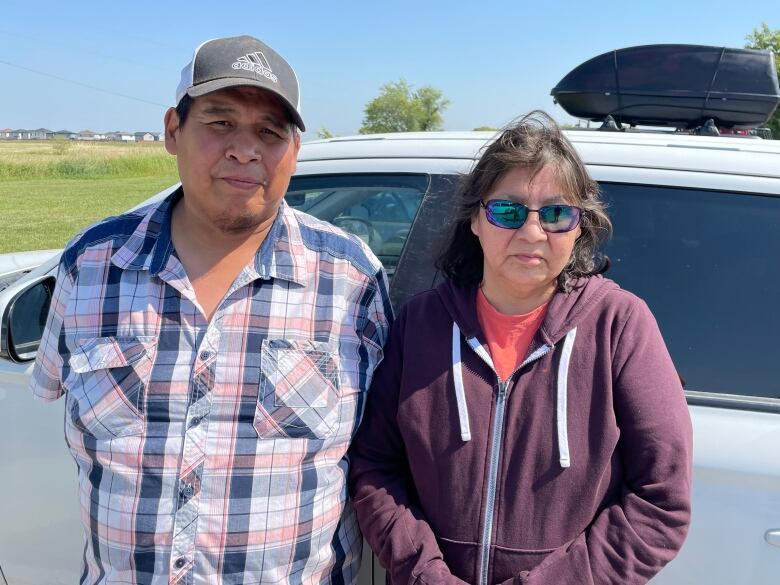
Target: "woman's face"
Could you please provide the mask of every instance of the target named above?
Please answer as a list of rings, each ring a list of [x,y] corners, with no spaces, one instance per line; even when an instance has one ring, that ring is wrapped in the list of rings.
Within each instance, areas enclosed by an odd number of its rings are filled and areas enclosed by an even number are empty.
[[[575,242],[581,231],[579,224],[571,231],[560,233],[549,233],[542,230],[538,214],[531,212],[520,229],[506,229],[491,224],[486,217],[486,210],[480,206],[479,212],[471,220],[471,231],[479,238],[484,258],[483,291],[487,297],[499,310],[532,305],[530,310],[546,301],[555,292],[556,280],[571,256]],[[544,166],[529,183],[530,171],[523,168],[516,168],[506,173],[483,199],[484,204],[494,199],[504,199],[521,203],[532,209],[553,204],[572,204],[571,198],[564,196],[550,168]]]

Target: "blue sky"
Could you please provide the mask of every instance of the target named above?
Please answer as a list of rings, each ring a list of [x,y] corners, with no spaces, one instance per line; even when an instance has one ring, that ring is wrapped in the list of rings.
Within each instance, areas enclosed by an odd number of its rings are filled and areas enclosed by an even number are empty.
[[[572,121],[550,98],[549,91],[576,64],[606,51],[632,45],[678,42],[743,47],[746,35],[765,21],[773,29],[780,28],[779,0],[734,1],[706,0],[638,2],[570,1],[396,1],[391,3],[346,1],[221,2],[146,0],[123,2],[0,0],[0,127],[111,131],[161,130],[164,111],[172,103],[181,68],[201,41],[214,37],[254,34],[282,54],[296,69],[302,86],[302,113],[309,129],[303,139],[313,138],[322,126],[339,135],[358,132],[366,102],[376,96],[382,84],[403,78],[416,87],[433,84],[451,101],[444,115],[446,130],[465,130],[484,125],[498,126],[533,108],[544,108],[562,123]]]

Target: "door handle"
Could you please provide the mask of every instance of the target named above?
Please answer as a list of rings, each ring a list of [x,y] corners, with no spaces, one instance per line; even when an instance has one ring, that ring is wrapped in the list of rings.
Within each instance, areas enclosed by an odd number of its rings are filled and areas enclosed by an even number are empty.
[[[780,530],[768,530],[765,534],[765,539],[768,544],[775,546],[780,547]]]

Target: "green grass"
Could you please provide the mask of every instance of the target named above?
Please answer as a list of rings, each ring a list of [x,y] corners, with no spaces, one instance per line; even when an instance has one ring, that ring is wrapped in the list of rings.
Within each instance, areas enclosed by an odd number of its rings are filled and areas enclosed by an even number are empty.
[[[123,212],[178,181],[174,157],[167,154],[160,143],[66,143],[51,141],[0,141],[0,253],[61,247],[81,229],[105,217]]]
[[[123,212],[176,182],[179,178],[175,176],[108,179],[72,180],[65,179],[0,181],[0,207],[3,219],[0,229],[0,253],[41,249],[60,248],[81,229],[105,217]]]
[[[175,158],[166,152],[161,143],[72,142],[57,140],[46,141],[0,141],[0,181],[9,180],[58,179],[64,178],[88,179],[114,177],[119,178],[170,175],[176,172]]]

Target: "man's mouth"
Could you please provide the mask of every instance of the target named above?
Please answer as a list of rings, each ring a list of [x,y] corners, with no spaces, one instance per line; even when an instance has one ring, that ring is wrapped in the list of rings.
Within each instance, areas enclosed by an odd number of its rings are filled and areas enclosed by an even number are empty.
[[[244,190],[255,190],[261,186],[265,186],[266,182],[260,179],[242,176],[226,176],[221,179],[234,188]]]

